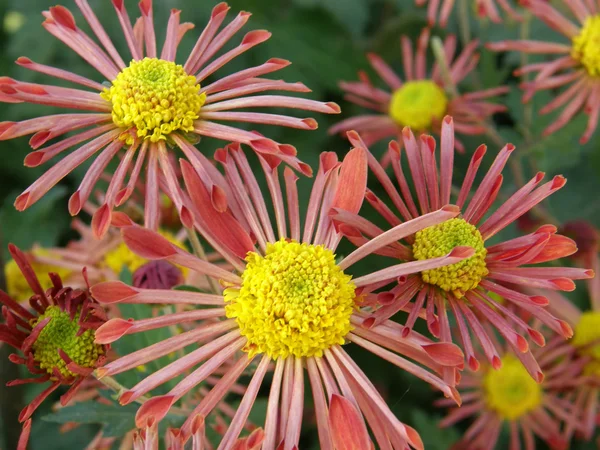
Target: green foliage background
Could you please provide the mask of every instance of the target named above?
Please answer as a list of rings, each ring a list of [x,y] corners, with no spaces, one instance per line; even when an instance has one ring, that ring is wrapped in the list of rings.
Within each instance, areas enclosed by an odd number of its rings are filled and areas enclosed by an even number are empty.
[[[271,39],[226,66],[220,74],[259,64],[271,57],[289,59],[294,64],[276,75],[290,81],[301,81],[314,90],[310,98],[339,102],[343,110],[342,116],[316,115],[320,128],[311,132],[273,128],[252,127],[279,141],[295,144],[302,159],[316,168],[320,151],[331,150],[343,155],[349,144],[337,136],[328,136],[327,129],[340,119],[360,113],[362,109],[344,101],[336,83],[341,80],[355,80],[357,70],[369,70],[364,54],[368,51],[376,51],[401,73],[400,34],[407,34],[414,38],[426,24],[424,10],[416,8],[411,0],[232,0],[230,17],[243,9],[254,14],[245,30],[266,28],[274,34]],[[481,49],[482,55],[478,79],[485,88],[508,82],[514,90],[502,100],[510,107],[508,113],[494,118],[504,139],[518,146],[514,156],[522,163],[525,174],[530,178],[536,170],[546,171],[548,178],[560,172],[569,179],[568,185],[544,204],[548,212],[561,221],[584,219],[600,226],[600,203],[598,196],[600,185],[600,131],[584,147],[577,142],[585,127],[585,118],[580,116],[550,138],[540,138],[541,131],[553,117],[539,117],[536,110],[548,100],[548,94],[534,97],[533,119],[527,129],[517,83],[510,73],[520,63],[519,54],[498,56]],[[79,168],[26,213],[17,213],[12,206],[16,196],[45,171],[49,165],[33,169],[24,168],[22,161],[28,151],[27,138],[0,143],[0,229],[3,239],[2,250],[9,241],[27,249],[35,242],[48,246],[64,244],[73,236],[67,206],[68,197],[76,188],[87,167]],[[24,18],[23,26],[15,33],[5,26],[0,32],[0,74],[24,80],[50,83],[49,79],[16,66],[13,60],[24,54],[37,62],[58,66],[97,79],[98,75],[73,53],[43,30],[41,11],[56,3],[49,0],[0,0],[0,26],[7,13],[19,12]],[[457,440],[467,423],[443,431],[436,425],[443,413],[431,405],[438,396],[426,384],[378,359],[356,349],[349,349],[385,396],[392,409],[401,419],[418,429],[429,450],[446,450]],[[52,415],[47,401],[34,416],[31,449],[82,449],[103,422],[107,432],[117,434],[133,425],[133,410],[110,406],[77,405]],[[196,37],[206,22],[215,3],[211,0],[156,0],[155,5],[157,37],[163,37],[169,9],[182,9],[182,21],[194,22],[198,28],[187,35],[178,52],[181,58],[190,50]],[[519,37],[519,24],[510,23],[500,26],[471,19],[471,28],[480,42]],[[120,49],[124,43],[110,0],[90,0],[91,5]],[[48,107],[2,104],[0,120],[20,120],[52,112]],[[483,141],[490,145],[483,167],[487,167],[499,149],[485,137],[466,139],[467,155],[457,157],[457,171],[463,174],[472,151]],[[536,39],[556,40],[560,37],[535,20],[529,33]],[[72,420],[81,421],[86,425],[65,434],[59,434],[58,424]],[[206,139],[199,144],[200,149],[210,156],[220,144]],[[449,32],[458,33],[456,17],[452,16],[448,31],[435,28],[433,33],[443,37]],[[304,448],[316,448],[315,431],[307,428]],[[587,307],[584,285],[572,297],[582,308]],[[515,187],[508,169],[502,191],[513,192]],[[23,394],[26,401],[32,398],[41,387],[28,387]],[[476,79],[469,77],[460,89],[474,90]],[[595,449],[593,444],[575,443],[571,449]],[[128,341],[120,345],[138,348],[143,342]],[[254,412],[259,419],[265,405],[263,401]],[[4,388],[0,393],[0,403],[9,401]],[[63,4],[75,12],[74,1],[64,0]],[[379,144],[371,150],[380,155],[385,146]],[[504,434],[497,449],[508,448]],[[135,1],[126,1],[133,16]],[[517,232],[513,225],[505,235],[513,235]],[[0,428],[0,448],[6,448]],[[146,338],[157,341],[162,336],[154,335]],[[310,186],[309,181],[303,180],[301,186]],[[347,252],[350,247],[346,245],[340,252]],[[141,311],[130,311],[133,317]],[[238,43],[241,34],[232,40]]]

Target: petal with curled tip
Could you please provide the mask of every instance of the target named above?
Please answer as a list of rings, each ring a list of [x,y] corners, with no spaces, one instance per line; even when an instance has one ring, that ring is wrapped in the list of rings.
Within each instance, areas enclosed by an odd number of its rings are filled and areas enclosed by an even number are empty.
[[[569,256],[577,252],[577,245],[575,241],[565,236],[559,235],[551,235],[543,249],[537,256],[530,261],[527,261],[527,264],[537,264],[555,260]]]
[[[125,243],[129,249],[139,256],[151,260],[164,259],[178,254],[178,248],[161,235],[148,229],[136,226],[122,228],[121,232]]]
[[[156,396],[146,401],[138,410],[136,414],[136,424],[140,429],[149,420],[153,420],[160,422],[167,414],[176,399],[172,396],[166,395],[164,396]],[[127,393],[126,391],[123,395],[120,401],[123,403],[123,398]]]
[[[245,258],[248,252],[252,251],[254,248],[252,240],[247,232],[227,209],[222,212],[216,209],[213,204],[212,197],[199,177],[197,173],[188,161],[182,160],[181,167],[187,190],[195,206],[197,211],[216,238],[236,255],[241,258]]]
[[[337,189],[332,203],[332,207],[342,209],[354,213],[358,213],[363,203],[366,188],[368,172],[367,156],[365,149],[358,147],[353,149],[347,154],[342,163],[340,170],[340,175]]]
[[[330,401],[329,420],[333,445],[336,450],[370,450],[372,447],[367,429],[363,419],[352,402],[345,398],[337,394],[333,394]]]
[[[111,225],[120,228],[131,226],[135,226],[136,225],[134,221],[125,213],[116,211],[118,212],[112,212]]]
[[[101,303],[117,303],[138,294],[138,290],[131,287],[120,281],[107,281],[95,285],[91,287],[91,293],[94,298]]]
[[[456,345],[449,343],[434,343],[422,346],[423,350],[436,362],[441,365],[451,367],[460,366],[464,361],[464,355],[461,349]]]
[[[100,344],[108,344],[116,341],[126,334],[129,329],[134,326],[133,320],[126,320],[119,318],[113,318],[99,327],[95,333],[95,343]]]

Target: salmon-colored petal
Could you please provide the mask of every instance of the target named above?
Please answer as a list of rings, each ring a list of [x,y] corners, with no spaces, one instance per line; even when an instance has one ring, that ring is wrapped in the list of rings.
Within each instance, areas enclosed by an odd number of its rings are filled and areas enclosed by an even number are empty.
[[[124,240],[128,248],[136,254],[146,259],[154,260],[167,258],[178,254],[178,248],[161,235],[148,229],[137,226],[124,227],[121,232]]]
[[[351,150],[344,159],[341,166],[338,185],[332,205],[332,207],[342,209],[354,213],[358,213],[363,203],[366,187],[368,173],[367,154],[365,149],[358,147]]]
[[[106,281],[92,286],[90,290],[93,297],[98,301],[102,303],[112,303],[119,302],[127,298],[137,295],[139,291],[131,287],[120,281]]]
[[[372,447],[368,432],[364,421],[359,412],[351,401],[337,394],[333,394],[330,401],[329,422],[334,448],[337,450],[370,450]]]
[[[95,333],[95,343],[100,344],[106,344],[114,342],[126,334],[129,329],[134,326],[133,320],[126,320],[119,318],[113,318],[98,328]]]
[[[143,428],[145,423],[149,420],[157,421],[158,422],[164,418],[173,404],[177,400],[172,396],[166,395],[164,396],[156,396],[145,402],[138,410],[135,418],[137,427]]]
[[[214,207],[212,196],[207,189],[190,163],[182,159],[181,167],[187,191],[196,207],[197,211],[216,238],[227,247],[236,255],[241,258],[245,258],[248,252],[252,251],[254,248],[252,240],[247,232],[233,216],[229,210],[221,212]]]
[[[448,367],[460,366],[464,361],[464,355],[461,349],[456,345],[449,343],[433,343],[422,347],[425,352],[436,362],[443,366],[450,366]]]

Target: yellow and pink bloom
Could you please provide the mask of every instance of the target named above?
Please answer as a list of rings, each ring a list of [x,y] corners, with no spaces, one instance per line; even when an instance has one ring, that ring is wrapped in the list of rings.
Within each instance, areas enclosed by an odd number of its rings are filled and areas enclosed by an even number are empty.
[[[80,56],[106,80],[110,81],[110,87],[71,72],[37,63],[23,56],[16,61],[20,66],[81,86],[73,88],[27,83],[5,77],[0,79],[0,102],[31,103],[84,111],[40,117],[20,122],[0,123],[0,140],[33,134],[30,144],[34,151],[25,158],[25,166],[36,167],[71,149],[75,149],[46,172],[17,198],[15,205],[18,210],[24,210],[36,202],[64,177],[87,160],[97,155],[78,188],[69,201],[69,211],[73,216],[80,212],[104,170],[112,159],[118,158],[120,162],[111,179],[103,204],[94,215],[92,223],[95,234],[99,237],[105,234],[110,224],[112,210],[130,197],[145,166],[145,225],[153,230],[158,228],[160,191],[166,194],[174,201],[184,225],[191,225],[192,218],[184,206],[182,195],[170,153],[178,147],[187,159],[204,167],[204,171],[211,171],[210,161],[192,145],[202,136],[249,144],[255,151],[278,158],[303,173],[310,174],[310,168],[298,160],[294,146],[277,143],[257,133],[226,125],[229,121],[264,124],[311,130],[317,127],[315,119],[255,112],[236,112],[240,108],[285,107],[324,113],[339,113],[338,105],[283,95],[255,95],[266,91],[309,92],[302,83],[289,83],[262,77],[290,65],[288,61],[274,58],[260,65],[241,70],[206,84],[205,80],[238,56],[270,38],[271,34],[265,30],[249,31],[237,46],[223,53],[221,48],[238,33],[251,16],[244,11],[219,31],[229,9],[226,3],[220,3],[213,10],[210,19],[183,65],[175,63],[178,46],[183,35],[193,28],[192,24],[180,22],[180,10],[171,10],[162,49],[158,48],[153,18],[152,0],[143,0],[139,3],[141,15],[132,26],[123,0],[112,0],[129,52],[130,63],[126,64],[86,0],[77,0],[76,4],[99,43],[95,41],[78,26],[72,13],[63,6],[52,7],[44,13],[44,28]],[[212,194],[217,205],[223,194],[216,185]],[[73,131],[78,133],[45,146],[51,141]]]

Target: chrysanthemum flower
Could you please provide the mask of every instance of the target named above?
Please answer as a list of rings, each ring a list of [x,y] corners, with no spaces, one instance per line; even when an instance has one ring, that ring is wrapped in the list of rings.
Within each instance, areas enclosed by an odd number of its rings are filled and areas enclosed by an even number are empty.
[[[520,21],[522,18],[516,11],[511,4],[512,0],[473,0],[473,6],[479,17],[484,18],[488,18],[493,22],[498,23],[502,21],[499,11],[499,7],[512,19]],[[456,0],[415,0],[417,5],[420,6],[427,4],[427,15],[430,25],[434,25],[438,19],[441,26],[446,27],[450,15],[454,6]]]
[[[550,90],[568,86],[563,92],[539,110],[539,114],[547,114],[564,106],[563,110],[556,120],[544,130],[544,135],[550,135],[564,126],[578,113],[582,111],[589,116],[587,127],[581,138],[582,143],[587,142],[597,128],[600,111],[600,60],[600,46],[598,39],[600,35],[600,7],[593,2],[569,1],[559,2],[572,12],[572,17],[566,17],[545,0],[521,0],[522,4],[547,25],[565,36],[569,39],[570,43],[560,43],[528,40],[504,41],[487,44],[488,48],[497,51],[518,51],[526,53],[556,55],[553,59],[529,64],[519,69],[516,74],[538,73],[534,79],[521,85],[524,91],[523,102],[529,101],[537,91]]]
[[[340,86],[346,93],[345,98],[349,101],[375,111],[376,114],[361,115],[344,120],[329,129],[331,133],[345,132],[352,129],[358,131],[367,145],[391,137],[400,139],[402,129],[408,125],[415,133],[432,132],[439,133],[442,119],[446,115],[454,116],[456,130],[463,134],[474,135],[486,133],[486,129],[482,122],[493,114],[507,109],[502,105],[486,102],[489,98],[508,92],[508,87],[498,87],[451,97],[448,92],[452,89],[443,78],[438,63],[434,64],[431,71],[427,71],[426,54],[430,36],[430,30],[426,28],[421,33],[414,53],[410,39],[406,36],[402,36],[402,53],[405,77],[404,81],[376,54],[367,54],[372,67],[387,86],[388,90],[375,87],[364,72],[359,73],[360,82],[341,82]],[[467,45],[460,54],[456,56],[456,36],[450,35],[444,41],[445,56],[449,66],[453,86],[457,86],[477,65],[480,56],[476,51],[479,42],[474,41]],[[457,140],[457,148],[462,149],[462,145]]]
[[[590,303],[590,310],[582,311],[570,300],[558,293],[551,293],[547,294],[550,301],[549,307],[557,316],[562,317],[574,326],[574,338],[563,344],[559,351],[563,353],[575,353],[583,357],[588,358],[588,362],[584,369],[584,374],[588,376],[585,382],[578,383],[574,386],[575,394],[575,402],[582,415],[581,425],[580,429],[585,439],[590,440],[594,436],[598,423],[597,419],[600,413],[600,278],[596,277],[588,280],[588,292]],[[597,253],[593,259],[593,269],[597,272],[600,268],[600,259]]]
[[[21,122],[5,122],[0,125],[0,139],[5,140],[35,133],[29,143],[35,151],[26,156],[25,165],[36,167],[71,148],[76,149],[51,168],[16,199],[15,206],[19,211],[28,208],[71,171],[94,155],[99,154],[69,202],[69,212],[74,215],[79,213],[104,169],[113,158],[120,158],[120,163],[107,190],[105,202],[94,215],[93,226],[97,236],[106,233],[114,206],[122,204],[130,195],[145,163],[147,168],[145,213],[147,226],[155,230],[158,226],[159,190],[167,193],[174,201],[184,223],[190,226],[192,219],[183,206],[180,188],[168,155],[175,147],[180,148],[186,157],[210,171],[207,161],[191,143],[204,136],[249,144],[255,151],[277,157],[301,172],[310,173],[310,168],[297,159],[295,149],[289,145],[281,145],[258,134],[219,123],[231,121],[268,124],[311,130],[318,126],[313,118],[301,119],[282,115],[233,111],[241,108],[258,107],[286,107],[325,113],[339,113],[338,105],[282,95],[250,95],[271,90],[298,92],[310,91],[304,84],[267,79],[262,76],[282,69],[291,63],[280,59],[270,59],[266,63],[207,81],[217,71],[238,56],[271,37],[269,31],[257,30],[247,33],[236,47],[219,55],[220,50],[246,23],[251,14],[242,12],[218,33],[229,9],[225,2],[217,5],[191,53],[182,65],[175,63],[178,45],[183,35],[194,27],[190,23],[180,23],[180,10],[171,10],[162,51],[158,48],[153,19],[152,0],[139,1],[141,16],[132,26],[123,0],[112,0],[129,50],[130,64],[125,63],[86,0],[75,1],[99,43],[94,42],[76,23],[71,11],[60,5],[45,11],[44,28],[78,54],[101,75],[100,82],[60,69],[37,63],[23,56],[16,62],[23,67],[80,85],[79,89],[27,83],[5,77],[0,80],[0,101],[12,103],[25,102],[86,111],[85,115],[70,113],[41,117]],[[42,148],[50,140],[76,130],[77,134]],[[221,192],[215,187],[215,202]],[[128,171],[130,180],[124,184]]]
[[[579,420],[578,410],[564,393],[582,378],[583,361],[556,351],[564,342],[560,336],[553,335],[546,348],[536,348],[533,353],[522,354],[506,351],[502,356],[502,369],[496,370],[486,364],[478,373],[467,373],[461,381],[464,403],[460,408],[453,408],[440,425],[446,427],[473,416],[477,417],[454,448],[459,449],[495,449],[502,428],[506,424],[510,431],[510,442],[508,450],[534,450],[536,437],[544,441],[554,450],[566,450]],[[532,365],[537,360],[546,376],[540,385],[530,378],[524,366],[523,359],[528,359]],[[437,402],[438,405],[452,407],[452,404],[442,399]]]
[[[33,292],[28,303],[32,309],[27,309],[0,289],[0,302],[5,323],[0,325],[0,340],[22,352],[22,356],[15,354],[10,355],[10,362],[25,365],[30,373],[38,377],[14,380],[9,385],[52,382],[50,386],[38,395],[19,415],[19,420],[27,423],[24,427],[23,444],[18,450],[24,450],[27,439],[29,419],[40,404],[61,385],[70,385],[69,389],[61,398],[62,405],[68,403],[86,378],[98,367],[103,364],[109,345],[94,343],[95,333],[99,326],[105,323],[107,318],[102,308],[91,296],[88,289],[74,289],[63,286],[61,279],[56,273],[47,274],[52,281],[52,287],[44,291],[27,257],[21,250],[11,244],[8,249]]]
[[[542,296],[530,296],[523,293],[523,288],[530,287],[569,291],[575,288],[574,280],[592,277],[594,271],[559,267],[527,267],[532,265],[554,260],[574,253],[577,247],[572,240],[557,234],[555,226],[547,225],[528,235],[490,245],[488,241],[520,216],[563,186],[567,182],[561,175],[540,186],[544,174],[539,173],[495,210],[491,209],[503,182],[502,170],[515,147],[508,143],[499,153],[477,188],[473,192],[472,187],[486,149],[485,145],[480,146],[474,153],[464,180],[453,180],[461,187],[455,204],[462,209],[462,215],[410,235],[402,242],[379,238],[373,240],[379,249],[382,243],[391,244],[379,250],[381,254],[406,261],[423,260],[445,254],[459,244],[475,248],[475,255],[457,264],[402,277],[383,306],[365,320],[365,326],[376,326],[413,302],[404,333],[408,335],[421,310],[425,305],[428,326],[432,334],[446,342],[453,341],[448,315],[452,314],[456,321],[458,334],[470,368],[477,370],[479,363],[474,353],[471,333],[480,342],[483,352],[494,368],[501,368],[501,360],[492,337],[481,324],[488,323],[518,352],[526,352],[529,346],[520,332],[525,330],[538,345],[544,345],[544,337],[525,323],[503,303],[508,302],[520,311],[527,311],[564,338],[572,337],[572,329],[565,321],[557,319],[544,308],[549,301]],[[392,140],[389,147],[389,155],[399,188],[399,192],[376,159],[369,153],[369,165],[400,214],[400,218],[370,190],[365,197],[391,226],[420,217],[450,202],[452,197],[454,146],[453,118],[447,116],[442,123],[439,168],[436,159],[436,141],[430,136],[422,135],[418,143],[409,127],[403,130],[404,147],[416,196],[414,200],[402,164],[400,146]],[[380,229],[363,218],[345,213],[336,215],[335,219],[345,224],[342,232],[358,246],[381,233]],[[351,131],[348,136],[353,145],[361,145],[361,138]],[[540,375],[534,366],[528,366],[531,375],[539,381]],[[359,248],[368,248],[374,244],[368,243]],[[385,285],[374,285],[374,289]]]
[[[198,324],[189,331],[122,357],[101,368],[101,374],[117,374],[196,342],[200,344],[197,349],[144,379],[119,397],[122,404],[131,402],[178,375],[187,374],[169,393],[151,398],[139,410],[136,417],[138,427],[163,418],[172,406],[236,353],[244,352],[202,401],[181,428],[182,441],[188,440],[199,424],[228,393],[233,382],[252,364],[254,374],[218,449],[230,449],[246,421],[267,371],[274,370],[266,417],[263,449],[298,448],[304,398],[304,368],[308,373],[313,394],[321,449],[333,449],[344,437],[358,448],[370,448],[365,418],[381,448],[423,448],[417,432],[397,420],[371,382],[341,346],[351,341],[432,384],[458,402],[454,388],[457,366],[463,365],[463,353],[453,344],[435,343],[417,333],[402,339],[402,327],[388,320],[368,330],[359,326],[366,316],[360,309],[363,285],[461,261],[474,253],[471,248],[459,247],[440,257],[398,265],[353,279],[346,271],[351,263],[337,260],[334,253],[342,237],[329,215],[331,210],[357,212],[363,202],[367,176],[366,150],[359,148],[351,150],[340,166],[335,153],[322,153],[302,230],[296,177],[289,167],[284,170],[285,190],[281,190],[277,159],[260,156],[273,204],[276,223],[272,223],[257,180],[242,149],[236,144],[217,151],[216,159],[223,164],[230,187],[237,201],[222,213],[213,207],[209,191],[188,162],[181,163],[196,225],[204,237],[235,269],[229,271],[187,253],[152,231],[130,224],[119,213],[116,217],[128,246],[144,258],[170,261],[221,281],[225,289],[222,294],[138,289],[119,282],[100,283],[91,290],[103,303],[159,303],[203,305],[203,309],[139,320],[110,319],[95,335],[99,343],[111,343],[124,335],[176,324]],[[457,208],[449,206],[390,230],[398,237],[458,215]],[[446,370],[452,371],[452,383],[445,383],[438,374]],[[367,256],[369,251],[358,250],[355,261]]]

